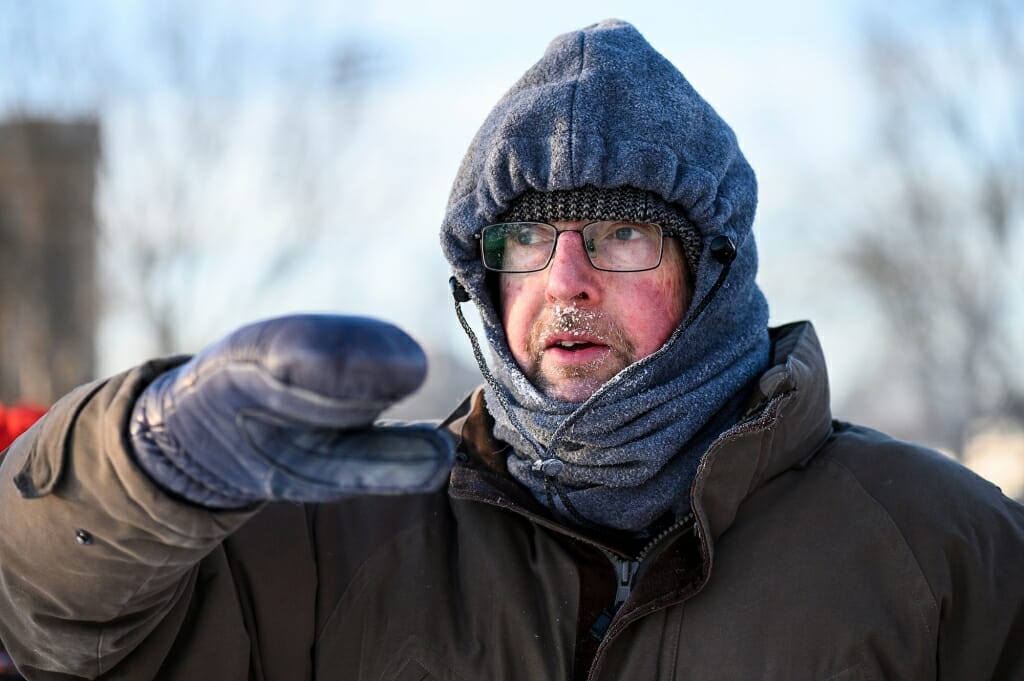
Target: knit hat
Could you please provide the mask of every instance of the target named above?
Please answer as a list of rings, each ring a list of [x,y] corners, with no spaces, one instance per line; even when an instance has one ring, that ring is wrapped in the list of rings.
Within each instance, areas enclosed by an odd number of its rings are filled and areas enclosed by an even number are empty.
[[[667,204],[654,193],[629,187],[604,189],[588,186],[577,189],[545,192],[530,190],[517,197],[498,220],[509,222],[545,222],[581,220],[620,220],[634,222],[656,223],[667,231],[677,232],[688,264],[691,278],[695,276],[701,252],[702,239],[698,230],[684,219],[678,211]]]

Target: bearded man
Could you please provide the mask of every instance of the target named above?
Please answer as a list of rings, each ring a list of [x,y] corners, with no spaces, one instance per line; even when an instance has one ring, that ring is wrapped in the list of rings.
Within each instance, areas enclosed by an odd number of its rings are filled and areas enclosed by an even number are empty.
[[[607,21],[559,37],[495,107],[474,140],[455,181],[441,233],[456,305],[476,303],[493,359],[489,366],[468,328],[485,384],[439,425],[373,423],[383,409],[417,388],[425,372],[425,357],[411,338],[385,322],[342,316],[294,316],[245,326],[191,359],[159,360],[71,393],[7,452],[0,477],[0,637],[30,679],[346,679],[402,681],[429,679],[831,679],[1024,679],[1024,510],[988,483],[934,452],[832,419],[822,351],[808,322],[767,329],[767,304],[755,281],[755,177],[729,128],[678,71],[625,22]]]

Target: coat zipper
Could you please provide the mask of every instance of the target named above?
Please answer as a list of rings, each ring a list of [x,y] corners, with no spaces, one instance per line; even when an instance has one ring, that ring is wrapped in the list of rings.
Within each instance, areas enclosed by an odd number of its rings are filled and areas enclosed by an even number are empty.
[[[606,549],[601,549],[613,566],[617,580],[616,593],[612,607],[604,609],[589,631],[589,635],[596,640],[602,640],[616,614],[629,597],[634,586],[641,563],[648,558],[652,550],[668,537],[674,534],[680,529],[693,524],[694,514],[690,512],[671,526],[658,534],[639,552],[635,558],[631,558]]]
[[[600,642],[597,656],[605,645],[604,638],[615,616],[629,597],[635,584],[641,564],[651,556],[653,550],[659,546],[664,540],[684,527],[695,527],[695,517],[692,511],[656,536],[633,558],[605,549],[601,549],[614,567],[617,580],[616,596],[613,605],[603,611],[588,632],[591,637]],[[592,666],[587,678],[593,678],[596,669]]]
[[[607,554],[615,569],[617,577],[617,586],[614,603],[611,608],[611,613],[614,614],[628,598],[633,587],[640,564],[640,560],[622,559],[611,553]]]
[[[644,561],[650,554],[652,550],[658,546],[661,542],[681,529],[685,527],[693,525],[695,518],[695,514],[691,511],[654,537],[638,554],[636,560],[639,563]]]

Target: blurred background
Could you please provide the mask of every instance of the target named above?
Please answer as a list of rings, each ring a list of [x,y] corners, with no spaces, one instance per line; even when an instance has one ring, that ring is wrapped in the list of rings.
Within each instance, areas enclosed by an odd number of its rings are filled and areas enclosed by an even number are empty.
[[[772,306],[773,323],[812,318],[829,357],[835,414],[939,447],[1020,498],[1024,493],[1024,6],[1016,0],[698,2],[663,0],[480,3],[469,0],[312,0],[301,2],[0,0],[0,402],[49,404],[77,383],[125,369],[151,356],[192,351],[245,322],[281,313],[323,311],[368,314],[396,321],[424,343],[432,359],[429,384],[394,415],[438,418],[480,379],[453,313],[436,233],[460,158],[489,109],[557,34],[612,16],[632,21],[732,125],[759,177],[761,197],[755,229],[762,260],[760,281]]]

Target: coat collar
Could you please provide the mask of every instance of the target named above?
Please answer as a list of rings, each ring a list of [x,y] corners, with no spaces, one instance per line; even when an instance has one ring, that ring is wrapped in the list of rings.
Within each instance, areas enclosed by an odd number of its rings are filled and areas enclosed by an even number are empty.
[[[731,525],[743,500],[769,480],[788,469],[805,463],[827,439],[832,429],[829,389],[824,357],[816,334],[810,322],[799,322],[771,330],[773,352],[772,365],[759,379],[746,417],[716,440],[705,454],[691,490],[692,505],[709,538],[714,541]]]

